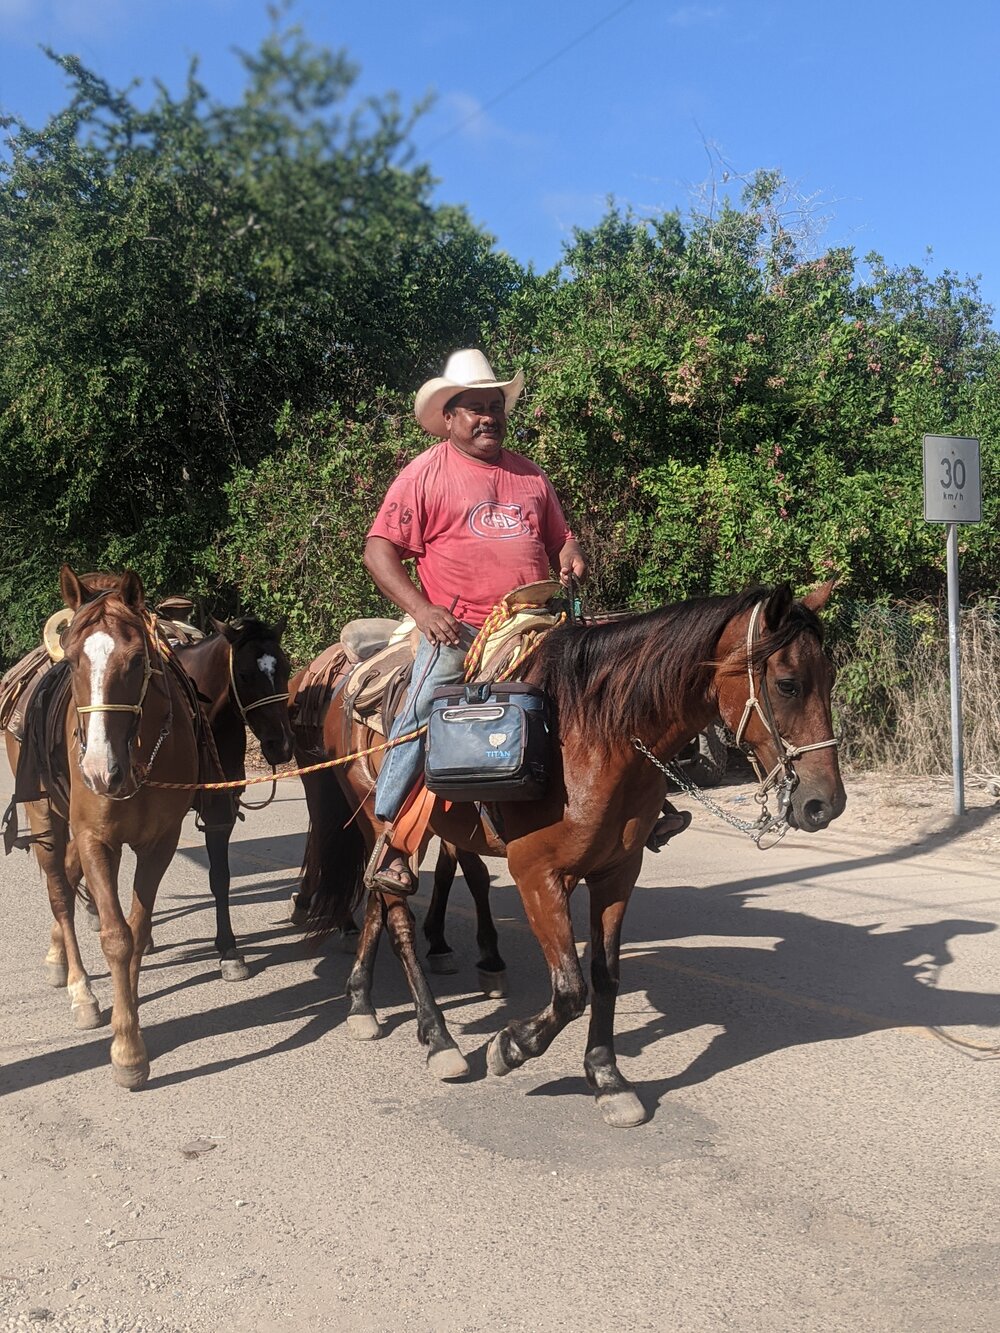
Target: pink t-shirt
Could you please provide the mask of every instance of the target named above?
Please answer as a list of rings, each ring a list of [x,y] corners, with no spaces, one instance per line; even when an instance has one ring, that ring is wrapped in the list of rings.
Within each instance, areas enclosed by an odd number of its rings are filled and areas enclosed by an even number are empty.
[[[428,448],[409,463],[394,480],[367,535],[390,540],[405,558],[412,555],[423,592],[432,603],[450,608],[454,597],[459,596],[453,614],[461,620],[480,627],[496,603],[515,587],[551,577],[550,563],[571,535],[553,487],[540,468],[525,457],[503,449],[497,463],[484,463],[469,457],[446,440]]]

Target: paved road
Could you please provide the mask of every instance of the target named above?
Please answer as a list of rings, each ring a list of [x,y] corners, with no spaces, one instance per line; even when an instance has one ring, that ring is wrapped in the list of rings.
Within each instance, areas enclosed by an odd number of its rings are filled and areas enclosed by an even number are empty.
[[[42,982],[48,915],[37,872],[22,852],[0,862],[3,967],[0,976],[0,1328],[258,1330],[702,1330],[896,1330],[968,1333],[1000,1327],[997,1128],[1000,1064],[983,1057],[1000,1036],[997,859],[961,859],[946,841],[902,850],[860,839],[849,808],[839,828],[810,839],[796,833],[766,855],[699,811],[691,831],[647,864],[629,913],[619,1027],[622,1064],[653,1113],[644,1128],[618,1132],[603,1125],[583,1087],[583,1022],[572,1025],[543,1060],[501,1081],[485,1077],[484,1044],[508,1014],[530,1013],[544,1002],[543,964],[501,863],[495,862],[495,906],[510,967],[510,998],[489,1002],[476,995],[471,903],[457,884],[451,941],[467,966],[432,982],[473,1071],[462,1085],[436,1084],[424,1070],[407,995],[391,953],[380,959],[376,989],[387,1034],[376,1044],[351,1043],[343,1026],[348,961],[335,940],[312,954],[284,919],[306,821],[300,790],[289,782],[272,808],[248,816],[234,850],[235,916],[254,974],[238,986],[217,978],[203,857],[192,825],[160,891],[155,952],[144,969],[142,1018],[154,1069],[146,1091],[129,1095],[111,1084],[107,1031],[73,1032],[65,996]],[[83,940],[104,1003],[111,993],[95,935]],[[181,1152],[197,1138],[218,1145],[200,1155]]]

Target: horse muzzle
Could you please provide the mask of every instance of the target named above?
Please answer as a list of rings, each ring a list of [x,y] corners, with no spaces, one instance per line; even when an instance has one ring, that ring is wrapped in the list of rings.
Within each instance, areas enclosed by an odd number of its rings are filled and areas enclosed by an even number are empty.
[[[261,751],[267,763],[277,766],[287,763],[291,759],[293,751],[293,738],[290,730],[259,737]]]
[[[820,794],[806,790],[800,785],[793,794],[786,814],[786,818],[790,826],[808,833],[814,833],[826,828],[843,812],[846,806],[846,794],[841,785],[832,795]]]

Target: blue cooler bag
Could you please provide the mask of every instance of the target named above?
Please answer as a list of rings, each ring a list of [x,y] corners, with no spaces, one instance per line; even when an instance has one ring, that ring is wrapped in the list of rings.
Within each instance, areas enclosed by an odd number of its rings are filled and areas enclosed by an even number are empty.
[[[439,687],[433,691],[426,746],[425,785],[432,793],[457,801],[509,801],[539,799],[547,789],[550,766],[550,722],[547,696],[536,687],[522,682],[483,683]]]

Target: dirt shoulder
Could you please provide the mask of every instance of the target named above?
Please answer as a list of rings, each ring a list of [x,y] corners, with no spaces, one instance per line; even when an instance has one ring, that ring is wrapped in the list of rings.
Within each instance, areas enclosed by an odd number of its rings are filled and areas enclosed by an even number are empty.
[[[921,842],[947,844],[951,853],[966,856],[1000,855],[1000,779],[991,775],[966,775],[964,786],[965,813],[957,818],[954,814],[953,780],[951,775],[924,777],[895,773],[861,772],[844,774],[849,806],[844,818],[867,836],[894,844]]]

